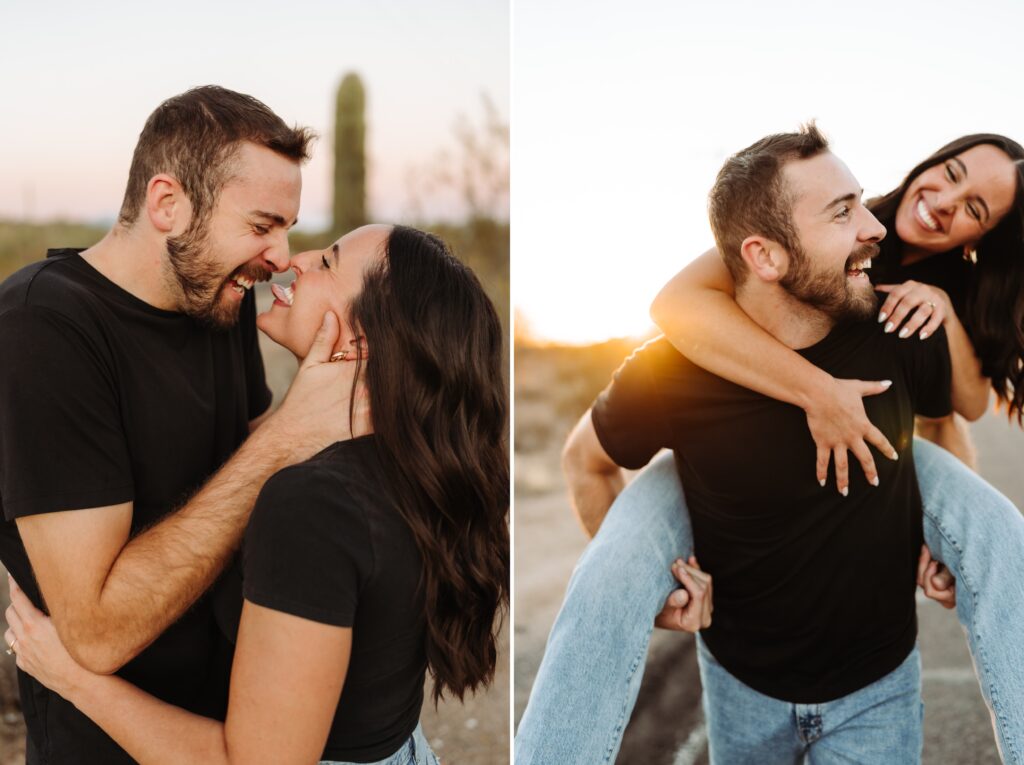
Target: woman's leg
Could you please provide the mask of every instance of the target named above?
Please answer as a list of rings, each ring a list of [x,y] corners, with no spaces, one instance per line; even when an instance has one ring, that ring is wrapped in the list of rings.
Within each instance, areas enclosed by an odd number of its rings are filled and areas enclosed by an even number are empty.
[[[983,695],[993,716],[999,745],[1005,762],[1024,764],[1024,615],[1024,518],[1011,502],[951,454],[922,439],[914,439],[915,464],[924,507],[924,538],[934,557],[946,565],[956,578],[958,619],[965,629]]]
[[[584,764],[612,763],[621,745],[622,734],[636,700],[654,620],[668,595],[679,586],[669,570],[673,560],[692,554],[692,532],[672,454],[662,454],[617,497],[597,533],[580,558],[569,583],[563,605],[555,621],[515,741],[516,765]]]

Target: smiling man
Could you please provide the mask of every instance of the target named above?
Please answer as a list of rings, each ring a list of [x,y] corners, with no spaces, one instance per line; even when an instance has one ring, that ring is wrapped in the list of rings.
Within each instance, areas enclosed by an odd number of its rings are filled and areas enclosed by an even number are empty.
[[[257,343],[253,284],[289,267],[287,229],[295,222],[300,200],[300,164],[308,157],[309,131],[290,127],[255,98],[210,85],[168,99],[151,115],[139,137],[118,222],[100,242],[87,250],[51,250],[46,259],[19,271],[0,286],[0,501],[6,522],[0,524],[0,559],[35,603],[48,611],[71,654],[93,671],[117,673],[168,702],[214,717],[224,714],[231,649],[218,628],[209,595],[204,595],[237,547],[258,490],[272,473],[348,436],[346,365],[326,364],[337,333],[337,318],[325,317],[322,333],[277,414],[266,415],[271,400]],[[19,672],[22,705],[28,728],[27,763],[129,763],[131,759],[73,706]],[[254,422],[271,419],[247,438]]]
[[[694,545],[703,569],[714,576],[714,620],[703,617],[698,645],[711,762],[716,763],[813,762],[916,762],[922,750],[920,670],[916,641],[915,595],[917,564],[922,545],[922,506],[909,447],[915,413],[937,417],[951,410],[949,353],[942,331],[920,343],[904,343],[871,320],[878,302],[864,271],[886,231],[862,203],[860,185],[813,125],[797,133],[768,136],[727,160],[710,195],[709,210],[716,243],[737,285],[736,301],[758,325],[823,369],[843,378],[889,380],[889,392],[864,400],[870,418],[904,456],[880,465],[880,483],[858,476],[844,493],[823,492],[810,469],[816,453],[801,410],[728,382],[693,364],[662,338],[650,341],[627,360],[569,437],[564,464],[575,507],[588,532],[597,534],[574,573],[516,738],[516,763],[611,761],[636,693],[651,620],[665,597],[667,571],[646,573],[646,563],[632,559],[630,537],[652,540],[643,549],[660,564],[660,544],[671,548],[690,536],[681,519],[649,524],[645,507],[658,507],[660,497],[633,504],[634,513],[612,519],[607,510],[623,485],[622,468],[640,469],[662,448],[671,448],[685,491]],[[706,598],[706,581],[693,570],[680,572],[694,606]],[[612,610],[629,608],[629,624],[619,631],[614,619],[595,618],[598,600]],[[596,591],[589,582],[597,571],[614,570],[622,585],[605,576]],[[608,657],[622,654],[621,672],[602,673]],[[579,674],[572,668],[573,655],[587,657]]]

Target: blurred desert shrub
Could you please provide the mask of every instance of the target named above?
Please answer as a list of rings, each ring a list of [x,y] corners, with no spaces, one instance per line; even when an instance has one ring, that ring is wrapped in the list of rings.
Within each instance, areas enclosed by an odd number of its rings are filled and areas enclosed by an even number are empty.
[[[106,232],[106,228],[85,224],[59,221],[39,224],[0,220],[0,281],[20,268],[30,263],[43,258],[48,248],[69,247],[88,247],[100,240]]]
[[[515,353],[516,452],[526,452],[559,449],[569,430],[609,382],[615,370],[641,341],[636,339],[620,338],[589,346],[534,345],[527,343],[517,343]]]

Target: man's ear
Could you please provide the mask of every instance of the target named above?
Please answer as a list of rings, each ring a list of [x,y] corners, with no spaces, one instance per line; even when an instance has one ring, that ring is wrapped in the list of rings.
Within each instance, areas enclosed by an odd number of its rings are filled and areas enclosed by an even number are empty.
[[[761,236],[749,236],[741,243],[740,254],[752,276],[765,282],[776,282],[785,275],[789,265],[788,253],[776,242]]]
[[[191,217],[191,207],[179,182],[168,174],[157,174],[148,181],[146,192],[146,212],[151,225],[161,233],[169,235],[176,231],[183,231],[187,226]]]

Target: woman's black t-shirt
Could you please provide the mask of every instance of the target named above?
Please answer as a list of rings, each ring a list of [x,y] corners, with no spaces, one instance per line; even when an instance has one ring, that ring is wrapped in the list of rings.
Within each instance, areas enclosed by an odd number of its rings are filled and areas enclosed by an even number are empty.
[[[887,247],[883,242],[881,255],[872,261],[872,267],[870,277],[873,284],[899,284],[911,280],[938,287],[948,294],[958,318],[966,325],[965,314],[968,293],[973,279],[973,264],[963,258],[962,252],[956,250],[932,255],[915,262],[905,265],[901,263],[901,254],[896,242]]]
[[[371,435],[332,445],[309,460],[278,472],[266,483],[256,503],[243,545],[243,593],[248,602],[329,625],[353,628],[352,649],[346,679],[322,758],[369,763],[386,757],[399,749],[416,728],[422,704],[426,667],[421,558],[412,532],[381,488],[386,485],[376,439]]]

